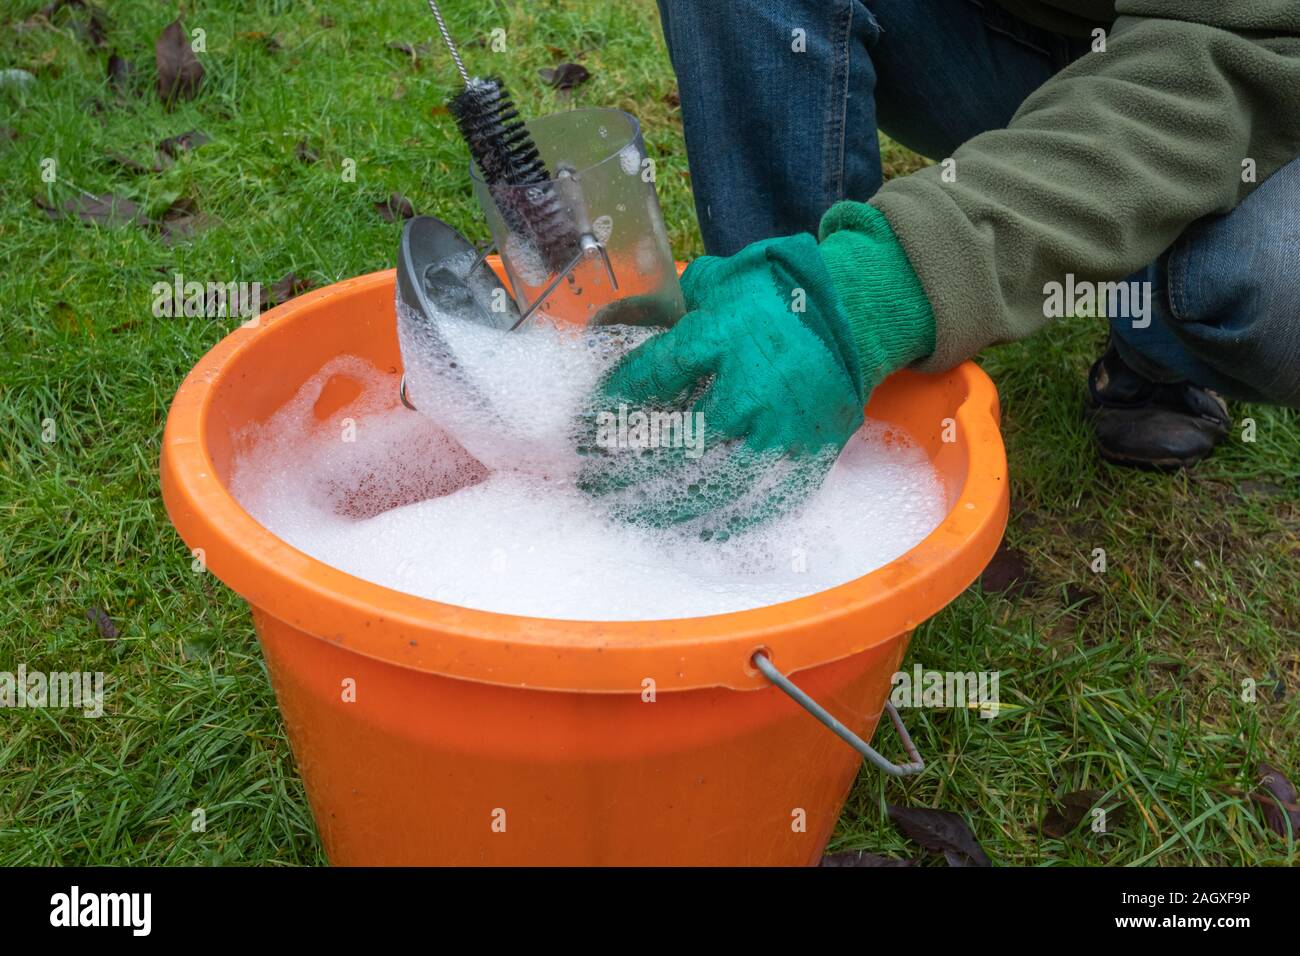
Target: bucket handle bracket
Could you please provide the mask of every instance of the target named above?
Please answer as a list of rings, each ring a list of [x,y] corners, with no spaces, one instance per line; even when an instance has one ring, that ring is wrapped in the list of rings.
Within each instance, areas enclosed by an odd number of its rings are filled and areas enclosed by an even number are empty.
[[[880,771],[890,776],[901,777],[919,774],[924,770],[925,764],[903,723],[893,702],[886,699],[884,706],[890,717],[909,759],[909,763],[897,764],[891,762],[853,732],[780,672],[765,653],[758,651],[752,657],[753,664],[764,676],[820,722],[856,750],[870,763]]]

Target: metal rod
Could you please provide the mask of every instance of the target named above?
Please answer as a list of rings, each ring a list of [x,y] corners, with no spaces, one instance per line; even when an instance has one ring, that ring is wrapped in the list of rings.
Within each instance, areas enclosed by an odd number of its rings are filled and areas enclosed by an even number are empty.
[[[466,278],[471,274],[486,261],[487,256],[493,252],[496,248],[496,241],[490,241],[478,255],[476,259],[466,273]]]
[[[444,19],[435,0],[428,0],[430,8],[436,20],[439,31],[454,61],[456,67],[464,83],[468,87],[470,83],[470,78],[446,26]]]
[[[587,254],[585,249],[580,248],[576,255],[564,269],[556,273],[555,277],[528,307],[509,331],[515,331],[538,309],[557,287],[564,278],[569,275],[578,264]]]
[[[605,271],[610,282],[613,291],[618,292],[619,286],[608,253],[605,247],[602,243],[597,242],[595,247],[598,251],[604,266]]]
[[[580,262],[594,251],[600,256],[606,273],[614,290],[618,291],[618,283],[605,247],[589,233],[585,233],[580,238],[579,249],[571,261],[561,270],[555,276],[545,288],[523,312],[518,320],[509,330],[513,332],[532,316],[558,286],[563,279],[570,275]]]
[[[886,700],[884,706],[892,721],[909,759],[907,764],[894,764],[875,750],[780,672],[766,655],[760,651],[751,656],[752,663],[774,684],[825,726],[856,750],[875,767],[885,774],[896,777],[908,776],[920,773],[925,769],[925,764],[904,725],[892,701]]]

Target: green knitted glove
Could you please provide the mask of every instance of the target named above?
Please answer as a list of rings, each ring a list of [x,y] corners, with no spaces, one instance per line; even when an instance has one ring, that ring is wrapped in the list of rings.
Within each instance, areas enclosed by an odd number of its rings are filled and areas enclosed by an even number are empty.
[[[703,425],[703,447],[611,447],[607,440],[581,441],[579,450],[588,456],[578,484],[607,503],[624,520],[659,526],[699,520],[702,533],[729,534],[788,510],[814,491],[844,445],[861,424],[869,393],[891,372],[934,351],[934,319],[921,285],[883,215],[869,205],[840,202],[822,219],[820,244],[808,234],[756,242],[730,258],[704,256],[691,264],[681,280],[689,312],[674,327],[631,352],[602,382],[594,406],[607,423],[620,414],[680,411]]]

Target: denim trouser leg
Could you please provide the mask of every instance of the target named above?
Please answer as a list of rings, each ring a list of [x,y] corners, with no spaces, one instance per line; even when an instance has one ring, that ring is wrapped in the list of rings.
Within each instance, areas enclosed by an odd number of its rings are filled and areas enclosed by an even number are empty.
[[[936,160],[949,156],[964,142],[991,129],[1005,128],[1026,97],[1072,61],[1088,51],[1087,41],[1063,37],[1024,23],[1001,9],[994,0],[861,0],[873,13],[880,27],[880,38],[863,56],[871,61],[877,74],[876,111],[881,129],[893,139],[921,155]],[[865,200],[871,195],[844,197]]]
[[[846,192],[846,180],[868,195],[879,185],[880,161],[872,112],[874,80],[869,59],[858,53],[875,37],[875,24],[854,0],[737,0],[715,4],[691,0],[660,0],[661,18],[680,93],[687,150],[699,224],[708,252],[728,256],[759,239],[816,230],[819,215]],[[846,104],[851,100],[867,113],[864,121],[848,129]]]
[[[1005,125],[1026,96],[1083,50],[1080,45],[1019,22],[988,0],[736,0],[710,4],[699,0],[658,0],[665,36],[677,77],[696,209],[707,252],[729,256],[755,240],[816,230],[822,214],[838,199],[867,200],[882,184],[876,122],[907,147],[940,159],[973,135]]]
[[[1187,379],[1237,399],[1300,407],[1300,162],[1299,158],[1272,175],[1232,212],[1200,220],[1187,230],[1158,261],[1132,278],[1152,282],[1152,304],[1149,326],[1137,329],[1130,319],[1113,318],[1110,325],[1122,358],[1138,371],[1157,380]]]

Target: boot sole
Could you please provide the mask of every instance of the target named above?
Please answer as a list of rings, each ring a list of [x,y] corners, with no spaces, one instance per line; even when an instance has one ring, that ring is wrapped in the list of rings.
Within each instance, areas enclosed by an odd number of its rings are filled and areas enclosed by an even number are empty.
[[[1173,473],[1188,469],[1209,458],[1211,453],[1202,456],[1185,459],[1172,458],[1160,459],[1142,459],[1127,457],[1115,453],[1097,442],[1097,447],[1101,458],[1110,464],[1145,471],[1163,473]]]

